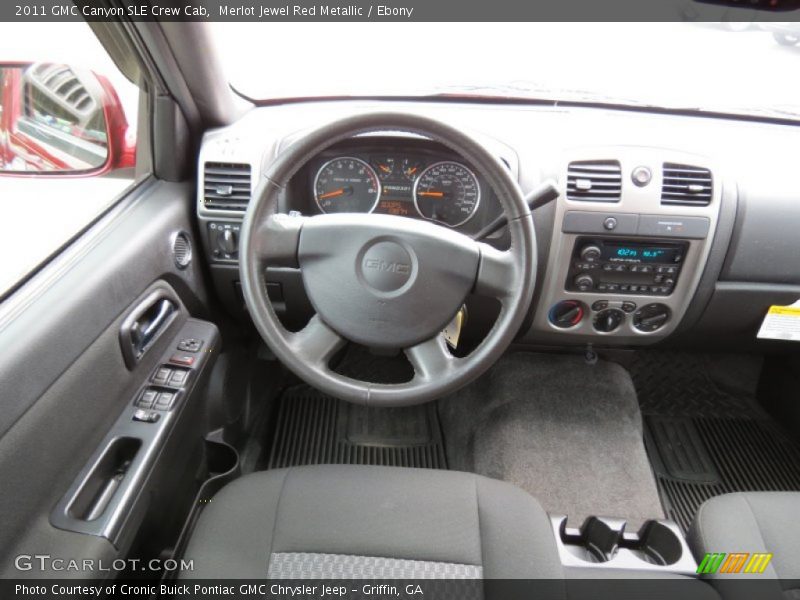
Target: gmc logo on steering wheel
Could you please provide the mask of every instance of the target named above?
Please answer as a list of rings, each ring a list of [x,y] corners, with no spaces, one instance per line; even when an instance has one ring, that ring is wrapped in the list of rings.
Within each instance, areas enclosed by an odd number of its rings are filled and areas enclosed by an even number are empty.
[[[410,274],[411,264],[391,261],[386,261],[378,259],[366,258],[363,263],[363,267],[367,269],[386,272],[390,272],[405,275]]]

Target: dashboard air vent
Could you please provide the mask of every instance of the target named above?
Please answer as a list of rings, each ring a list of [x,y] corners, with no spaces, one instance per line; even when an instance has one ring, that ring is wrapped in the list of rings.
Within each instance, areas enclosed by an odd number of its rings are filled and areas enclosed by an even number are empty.
[[[618,202],[621,197],[621,189],[622,183],[620,162],[611,160],[600,160],[596,161],[580,161],[570,163],[568,168],[567,187],[567,198],[573,200],[595,202]]]
[[[204,202],[206,207],[231,210],[245,210],[251,196],[251,166],[247,164],[234,163],[206,162],[204,166]]]
[[[707,206],[711,203],[713,188],[712,175],[710,170],[700,167],[671,163],[664,163],[663,168],[663,182],[661,198],[661,205],[702,206]]]

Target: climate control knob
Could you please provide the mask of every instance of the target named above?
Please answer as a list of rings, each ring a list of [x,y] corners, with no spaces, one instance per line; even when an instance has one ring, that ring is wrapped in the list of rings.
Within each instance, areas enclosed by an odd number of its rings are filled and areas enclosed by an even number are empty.
[[[594,279],[589,275],[584,273],[576,276],[573,281],[575,286],[577,290],[584,292],[592,290],[594,287]]]
[[[593,262],[597,260],[601,257],[602,253],[601,248],[596,245],[591,244],[582,248],[580,252],[580,258],[587,262]]]
[[[562,329],[570,328],[578,325],[582,320],[586,312],[584,306],[581,302],[574,300],[565,300],[558,303],[552,307],[548,315],[549,321],[555,326]]]
[[[610,308],[601,311],[596,314],[593,321],[594,329],[599,332],[608,333],[615,331],[625,319],[625,312],[615,308]]]
[[[653,303],[644,306],[634,313],[633,320],[633,325],[637,330],[647,333],[653,332],[664,326],[669,320],[671,316],[671,311],[667,306],[659,303]]]

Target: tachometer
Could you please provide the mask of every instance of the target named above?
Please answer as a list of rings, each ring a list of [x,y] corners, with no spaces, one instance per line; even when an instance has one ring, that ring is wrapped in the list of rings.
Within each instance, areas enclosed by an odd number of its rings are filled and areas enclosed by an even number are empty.
[[[340,157],[329,161],[322,166],[317,173],[314,183],[314,194],[316,202],[321,211],[327,213],[371,213],[377,205],[380,195],[380,185],[377,174],[367,163],[360,159],[349,157]]]
[[[414,201],[418,211],[425,218],[454,227],[464,224],[475,212],[480,200],[480,190],[477,178],[468,168],[458,162],[446,161],[433,164],[425,169],[419,176],[414,186]]]

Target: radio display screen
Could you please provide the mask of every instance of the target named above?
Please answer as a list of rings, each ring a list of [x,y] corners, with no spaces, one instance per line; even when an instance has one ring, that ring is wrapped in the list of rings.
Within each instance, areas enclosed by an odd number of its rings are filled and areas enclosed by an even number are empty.
[[[675,259],[682,254],[681,249],[674,247],[625,244],[605,244],[603,248],[603,258],[608,261],[624,261],[639,262],[670,263],[679,262]]]

